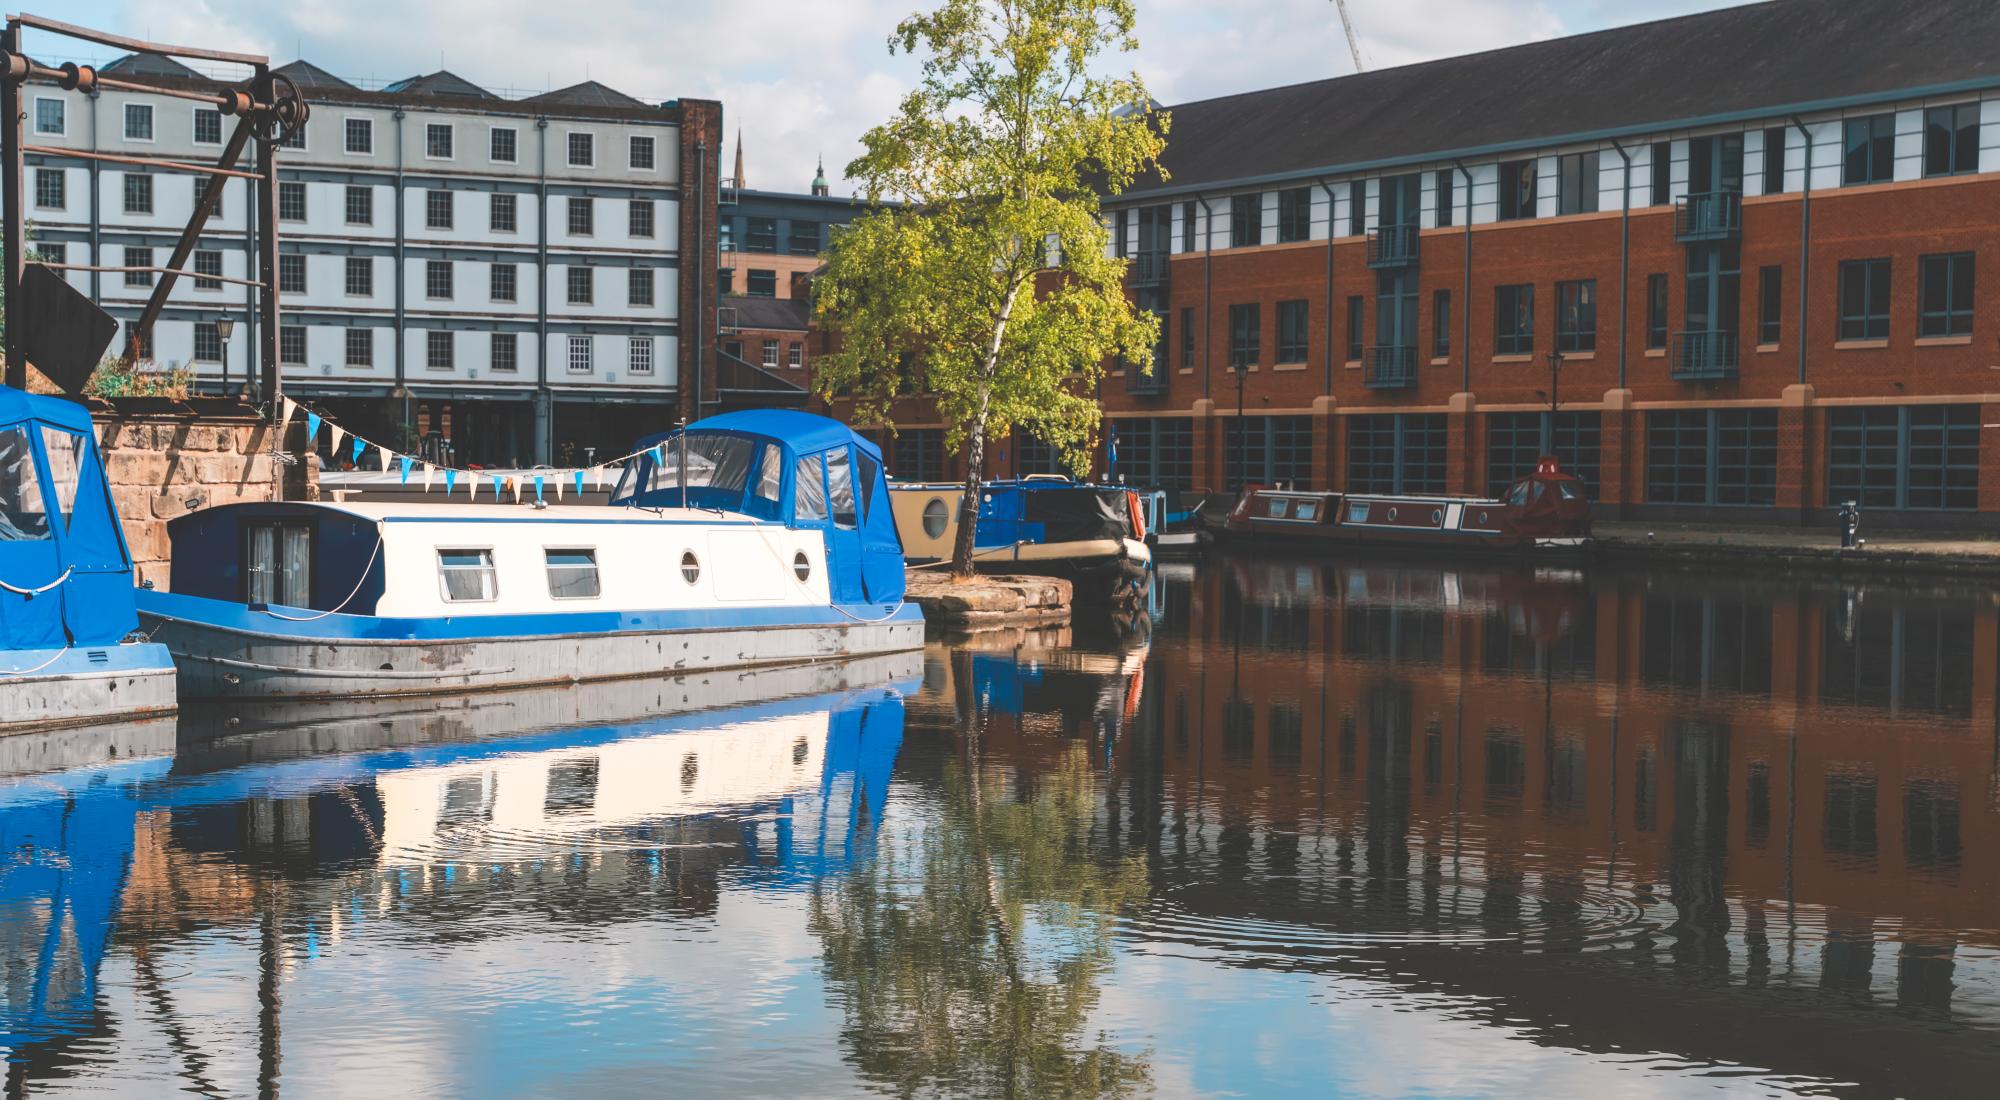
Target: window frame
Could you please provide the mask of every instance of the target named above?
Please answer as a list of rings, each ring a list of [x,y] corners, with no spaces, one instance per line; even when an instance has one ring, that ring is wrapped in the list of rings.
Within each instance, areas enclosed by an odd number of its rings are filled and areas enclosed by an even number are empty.
[[[1233,303],[1228,307],[1230,348],[1228,364],[1231,370],[1254,370],[1261,356],[1261,303]]]
[[[519,233],[518,196],[512,193],[495,191],[489,195],[489,232],[515,234]],[[500,213],[503,209],[506,213],[503,227]]]
[[[627,269],[628,292],[626,306],[632,308],[650,309],[656,307],[657,301],[655,272],[652,268],[635,266]],[[645,288],[643,297],[637,292],[641,286]]]
[[[569,601],[601,599],[603,594],[601,565],[598,560],[596,546],[543,546],[545,577],[549,596],[552,600]],[[568,571],[586,570],[592,591],[574,595],[564,595],[557,591],[557,569]],[[553,560],[552,554],[582,554],[587,560],[587,566],[568,563],[558,564]]]
[[[1277,304],[1278,337],[1275,363],[1285,365],[1304,364],[1309,360],[1310,305],[1306,299],[1281,300]]]
[[[493,125],[489,126],[488,161],[497,164],[518,164],[519,158],[518,127]],[[509,155],[505,157],[498,156],[498,143],[500,134],[505,134]]]
[[[1968,251],[1920,255],[1917,307],[1919,339],[1943,339],[1973,336],[1976,323],[1976,252]],[[1932,309],[1929,302],[1935,267],[1940,266],[1944,281],[1942,292],[1944,300],[1942,309]],[[1963,307],[1954,305],[1955,292],[1962,281],[1965,286]],[[1963,271],[1958,270],[1962,261]]]
[[[281,324],[278,332],[279,360],[281,366],[290,366],[301,367],[309,365],[309,340],[307,326],[299,324]],[[297,349],[297,357],[291,357],[287,355],[288,348],[295,344]]]
[[[199,146],[214,147],[222,145],[224,140],[221,111],[217,108],[198,105],[193,105],[191,111],[191,124],[190,139],[192,144]],[[213,117],[216,136],[211,140],[201,137],[204,119]]]
[[[595,304],[594,283],[595,268],[588,264],[569,264],[565,270],[565,304],[572,306],[591,306]]]
[[[589,374],[594,372],[594,338],[588,334],[573,333],[567,336],[565,359],[566,371],[569,374]]]
[[[153,103],[126,102],[121,113],[123,140],[130,143],[157,144],[156,112]],[[145,121],[145,136],[138,137],[133,136],[133,122],[141,116]],[[142,116],[135,112],[143,112]]]
[[[304,181],[280,180],[277,197],[277,217],[280,222],[303,223],[309,221],[309,210],[308,193]],[[296,205],[288,201],[288,196],[296,196]],[[287,216],[290,210],[293,216]]]
[[[278,256],[279,294],[307,295],[308,291],[307,258],[305,254],[296,252],[281,252]]]
[[[65,96],[55,96],[37,95],[33,97],[33,118],[27,124],[32,134],[37,137],[67,137],[68,102]],[[59,128],[54,130],[43,129],[41,125],[41,106],[45,103],[56,104]]]
[[[1451,352],[1450,342],[1451,320],[1451,290],[1447,288],[1435,288],[1433,294],[1432,340],[1431,359],[1449,359]]]
[[[348,114],[342,116],[343,130],[342,150],[344,156],[370,157],[374,156],[374,118],[370,116]],[[366,135],[364,148],[355,148],[356,124],[360,124],[360,132]]]
[[[219,277],[225,273],[223,251],[219,249],[194,249],[190,256],[190,270],[192,274],[193,289],[199,291],[222,291],[225,285]]]
[[[455,263],[448,259],[425,261],[425,300],[430,301],[455,301]]]
[[[1534,283],[1495,285],[1495,333],[1494,356],[1533,355],[1535,351],[1534,298]],[[1510,315],[1517,322],[1526,322],[1510,329],[1505,322]]]
[[[449,188],[426,188],[425,195],[425,230],[449,232],[455,229],[455,192]],[[441,221],[439,215],[441,210],[443,216]]]
[[[1556,285],[1556,350],[1565,355],[1590,354],[1595,352],[1597,335],[1597,296],[1595,279],[1559,281]],[[1574,303],[1570,301],[1572,294],[1577,299]],[[1576,312],[1572,318],[1572,304]]]
[[[595,156],[596,133],[590,131],[568,130],[565,134],[565,167],[592,169],[596,169]],[[578,159],[579,148],[583,153],[583,160]],[[579,138],[583,142],[579,146]]]
[[[346,329],[343,341],[343,366],[350,369],[358,368],[372,369],[374,365],[374,329],[363,326],[353,326]],[[356,358],[357,347],[366,349],[360,358]]]
[[[1784,189],[1784,178],[1788,156],[1787,146],[1789,130],[1786,126],[1772,126],[1765,129],[1762,162],[1763,185],[1761,194],[1768,195],[1782,194]]]
[[[157,210],[155,179],[150,173],[127,171],[122,174],[121,193],[121,212],[128,216],[153,216]],[[135,205],[135,199],[141,196],[144,202]]]
[[[1294,243],[1311,240],[1312,208],[1311,187],[1295,187],[1278,191],[1278,212],[1277,243]]]
[[[224,351],[217,324],[213,321],[197,321],[193,323],[191,359],[197,363],[208,363],[220,365]],[[203,355],[211,346],[214,351],[214,355]]]
[[[572,237],[595,237],[594,197],[573,195],[565,197],[565,226],[567,234]]]
[[[1836,289],[1836,343],[1888,341],[1892,336],[1893,264],[1889,258],[1867,258],[1840,261]],[[1856,276],[1860,279],[1861,312],[1850,312],[1850,279]]]
[[[492,545],[480,546],[441,546],[436,548],[439,591],[441,601],[448,604],[465,603],[493,603],[498,601],[500,593],[496,556]],[[454,572],[481,573],[489,583],[481,586],[487,595],[461,598],[452,595],[449,577]],[[445,555],[454,554],[478,554],[481,560],[480,564],[469,566],[447,564]]]
[[[424,134],[424,159],[434,161],[450,161],[455,159],[456,142],[454,124],[446,122],[426,122]],[[437,139],[441,134],[443,138],[442,145],[444,152],[440,153],[435,151],[441,146]]]
[[[1983,138],[1981,101],[1974,101],[1926,107],[1923,114],[1923,178],[1940,178],[1979,173],[1980,148]],[[1942,151],[1945,165],[1942,169],[1934,168],[1938,156],[1932,140],[1941,133],[1934,122],[1941,115],[1948,116],[1948,124],[1943,130],[1945,146]],[[1967,140],[1965,114],[1970,114],[1970,134]]]
[[[123,266],[130,268],[148,268],[152,266],[154,250],[151,246],[134,246],[128,245],[122,247],[121,257],[123,261]],[[155,284],[155,273],[151,271],[140,270],[123,272],[123,286],[129,288],[149,288]]]
[[[632,171],[655,172],[659,171],[658,144],[657,140],[653,135],[641,134],[630,134],[628,138],[627,146],[628,158],[628,170]],[[634,154],[643,144],[647,151],[644,165],[638,163],[638,159]]]
[[[655,214],[654,199],[642,197],[628,198],[628,238],[651,240],[657,236],[657,222]]]
[[[67,169],[60,167],[36,166],[34,176],[34,209],[67,211]],[[46,192],[44,180],[54,180],[53,190],[55,201],[51,203],[43,201]]]
[[[1231,195],[1230,220],[1231,233],[1230,248],[1257,247],[1263,245],[1262,228],[1262,192]]]
[[[518,265],[511,262],[494,262],[489,264],[489,302],[517,303],[519,299],[518,290]],[[503,270],[505,272],[506,296],[501,296],[499,284]]]
[[[369,184],[346,184],[343,191],[344,200],[343,205],[344,224],[351,226],[373,226],[374,194],[373,186]],[[359,220],[355,217],[357,196],[362,200],[361,205],[365,207],[365,217]]]
[[[513,332],[490,332],[489,337],[489,349],[488,368],[490,372],[514,374],[519,371],[519,343],[518,334]],[[502,348],[506,349],[504,357],[501,353]]]
[[[374,294],[374,258],[370,256],[349,256],[345,258],[343,277],[343,290],[345,296],[355,298],[372,298]],[[361,273],[360,279],[356,277],[357,272]]]
[[[1865,186],[1892,182],[1894,178],[1895,111],[1844,118],[1842,129],[1842,187]],[[1857,174],[1857,153],[1866,153],[1866,172]],[[1860,146],[1856,144],[1857,129],[1866,127]]]
[[[1601,205],[1600,179],[1601,159],[1599,150],[1558,155],[1557,161],[1557,215],[1564,216],[1598,212]]]
[[[426,329],[425,366],[427,370],[454,371],[456,367],[455,332],[448,329]]]
[[[1529,220],[1537,217],[1539,208],[1539,158],[1529,158],[1499,162],[1496,171],[1496,222]]]
[[[647,335],[634,335],[627,338],[627,358],[626,367],[628,374],[650,376],[654,373],[656,360],[654,337]]]
[[[1781,344],[1783,317],[1783,265],[1762,265],[1759,270],[1759,283],[1758,287],[1759,303],[1757,341],[1759,347],[1773,347]]]

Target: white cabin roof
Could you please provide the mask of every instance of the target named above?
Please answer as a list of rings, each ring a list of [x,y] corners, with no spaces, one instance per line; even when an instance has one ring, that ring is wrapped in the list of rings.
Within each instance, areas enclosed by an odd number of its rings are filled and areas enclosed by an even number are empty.
[[[708,525],[747,525],[753,521],[741,514],[682,508],[647,509],[624,506],[560,504],[550,501],[546,508],[536,508],[530,503],[366,502],[317,502],[297,502],[374,521],[518,521],[531,519],[551,523],[570,521],[647,523],[698,523]],[[761,526],[784,527],[782,523],[766,520]]]

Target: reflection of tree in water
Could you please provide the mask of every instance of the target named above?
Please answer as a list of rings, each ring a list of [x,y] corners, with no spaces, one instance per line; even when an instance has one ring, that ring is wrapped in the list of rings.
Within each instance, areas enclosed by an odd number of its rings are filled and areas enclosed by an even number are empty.
[[[814,891],[810,924],[823,941],[827,977],[841,995],[849,1020],[843,1036],[861,1073],[903,1095],[937,1088],[1009,1096],[1119,1095],[1142,1090],[1150,1076],[1145,1056],[1122,1053],[1082,1031],[1098,999],[1097,981],[1110,962],[1114,915],[1145,889],[1144,867],[1138,858],[1107,865],[1091,859],[1087,838],[1097,794],[1086,746],[1076,743],[1025,789],[1012,789],[1002,771],[979,767],[972,752],[945,767],[938,813],[921,829],[883,838],[876,861]]]

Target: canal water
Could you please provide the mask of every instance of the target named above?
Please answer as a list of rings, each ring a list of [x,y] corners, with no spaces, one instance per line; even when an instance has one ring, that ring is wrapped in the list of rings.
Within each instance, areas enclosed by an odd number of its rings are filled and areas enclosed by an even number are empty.
[[[1226,557],[1164,569],[1147,615],[1003,635],[863,663],[443,700],[192,710],[176,722],[0,741],[0,1027],[10,1095],[972,1095],[1045,1096],[1987,1095],[2000,1075],[2000,604],[1988,589]]]

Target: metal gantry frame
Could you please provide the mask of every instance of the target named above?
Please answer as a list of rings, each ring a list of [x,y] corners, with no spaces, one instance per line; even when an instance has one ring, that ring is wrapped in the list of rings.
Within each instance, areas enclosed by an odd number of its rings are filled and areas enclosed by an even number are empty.
[[[273,72],[266,56],[148,42],[31,15],[9,16],[0,37],[0,171],[0,219],[4,219],[5,382],[12,387],[26,388],[23,334],[37,319],[17,313],[26,260],[24,166],[26,154],[150,167],[220,179],[241,178],[253,189],[258,267],[252,280],[222,279],[258,288],[259,370],[252,379],[252,398],[276,412],[282,393],[279,359],[280,304],[278,286],[278,147],[305,124],[310,108],[291,79]],[[141,92],[207,104],[238,121],[215,164],[28,144],[22,88],[34,82],[89,94],[101,89]],[[36,62],[21,51],[22,31],[30,29],[95,45],[173,58],[250,67],[249,79],[208,89],[141,82],[101,75],[94,67],[73,62],[53,67]],[[196,274],[185,267],[221,195],[222,187],[210,186],[200,196],[167,263],[162,266],[109,266],[101,264],[49,264],[51,269],[108,272],[150,272],[159,276],[138,320],[130,326],[122,356],[127,364],[142,357],[151,343],[152,330],[179,276]],[[236,167],[253,140],[256,162],[252,171]]]

